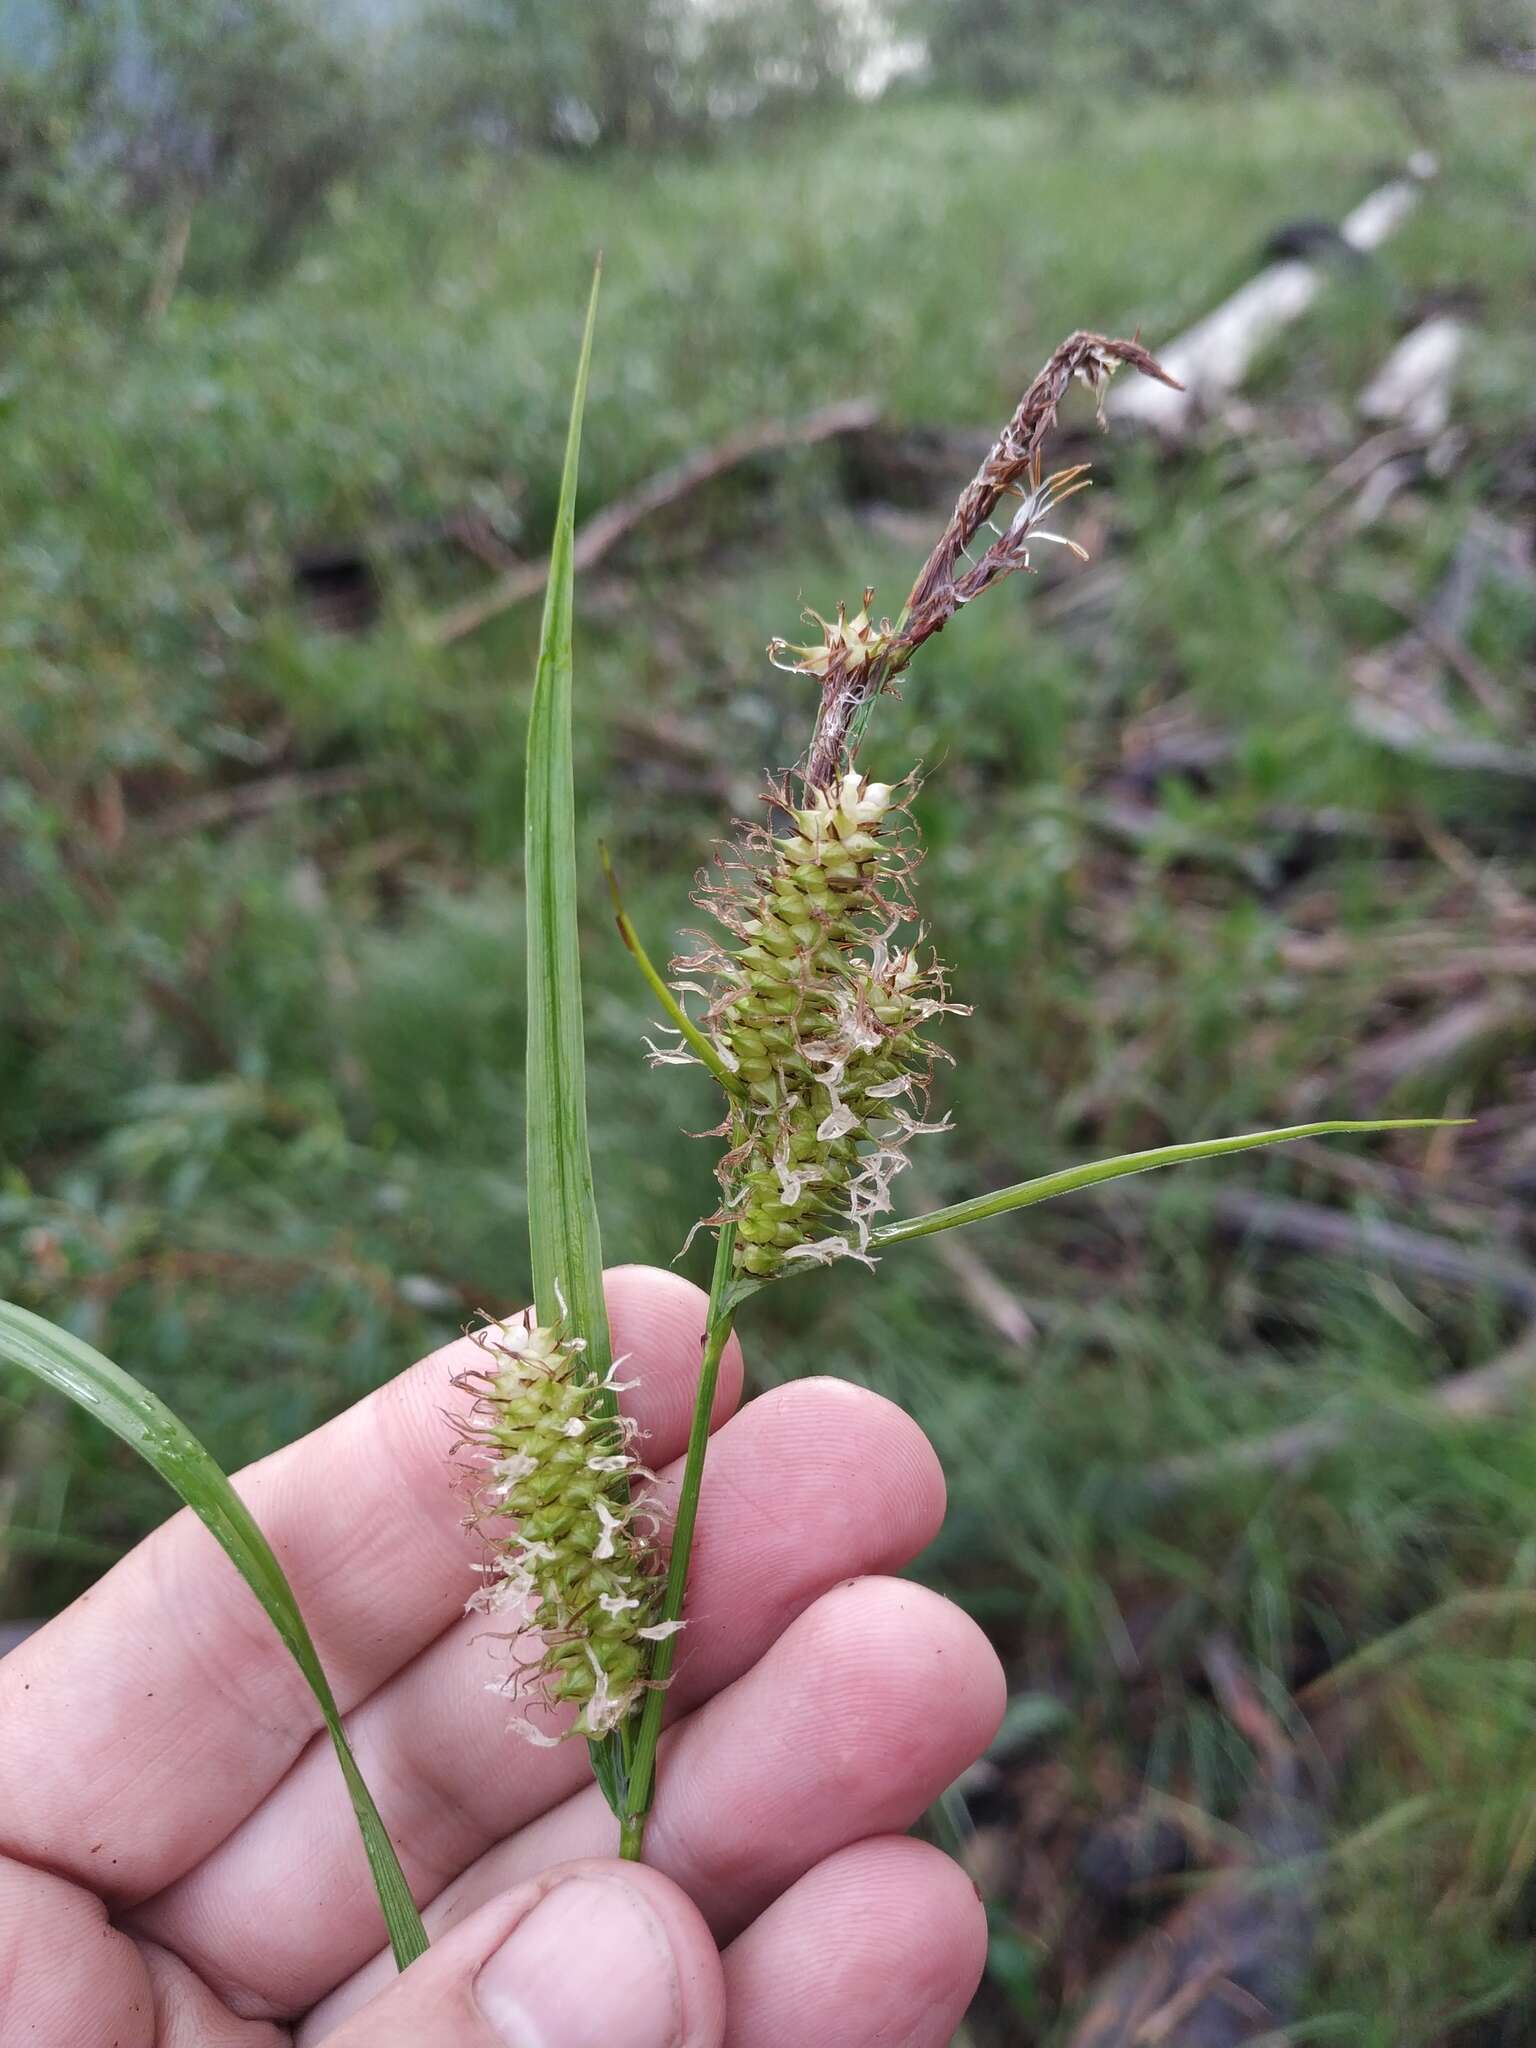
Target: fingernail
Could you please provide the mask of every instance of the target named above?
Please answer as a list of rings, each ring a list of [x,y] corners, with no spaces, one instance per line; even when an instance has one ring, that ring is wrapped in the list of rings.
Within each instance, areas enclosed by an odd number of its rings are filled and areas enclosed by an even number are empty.
[[[640,1893],[621,1878],[597,1876],[566,1878],[546,1894],[479,1971],[474,1992],[487,2022],[510,2048],[677,2048],[682,2039],[682,1994],[675,1959],[665,1928]]]

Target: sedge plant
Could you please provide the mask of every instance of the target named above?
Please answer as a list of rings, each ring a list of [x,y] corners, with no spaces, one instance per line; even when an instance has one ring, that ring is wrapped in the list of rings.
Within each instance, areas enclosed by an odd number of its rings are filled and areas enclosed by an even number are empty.
[[[526,833],[528,911],[528,1198],[535,1301],[526,1313],[477,1332],[485,1362],[466,1379],[474,1404],[466,1435],[473,1513],[488,1548],[471,1606],[498,1617],[511,1650],[502,1688],[520,1704],[512,1726],[535,1743],[585,1736],[626,1857],[642,1856],[668,1681],[687,1622],[688,1571],[719,1364],[739,1311],[756,1294],[812,1267],[845,1260],[868,1268],[901,1244],[1120,1177],[1307,1136],[1392,1129],[1433,1120],[1333,1121],[1178,1144],[1076,1166],[905,1220],[893,1216],[893,1188],[915,1142],[949,1128],[930,1108],[944,1015],[960,1009],[916,907],[918,766],[899,762],[878,778],[863,766],[870,717],[928,640],[1048,544],[1084,552],[1049,522],[1088,481],[1084,465],[1047,473],[1043,448],[1067,392],[1080,382],[1098,402],[1119,367],[1172,382],[1139,343],[1078,332],[1052,353],[958,501],[896,617],[875,616],[873,590],[821,617],[803,642],[772,641],[768,658],[801,682],[811,701],[806,751],[765,790],[766,822],[738,825],[693,898],[708,924],[667,976],[651,960],[608,872],[619,933],[667,1020],[668,1044],[650,1047],[653,1064],[701,1064],[721,1089],[716,1205],[697,1227],[714,1235],[713,1272],[691,1430],[665,1562],[649,1475],[616,1400],[625,1383],[609,1344],[586,1133],[576,906],[577,847],[571,765],[573,504],[598,286],[595,278],[578,370],[528,735]]]
[[[537,1742],[584,1736],[627,1857],[641,1857],[668,1681],[686,1621],[688,1571],[718,1367],[739,1310],[758,1292],[832,1260],[870,1266],[903,1243],[1131,1174],[1306,1136],[1403,1128],[1403,1122],[1332,1122],[1184,1143],[1073,1167],[908,1219],[892,1215],[892,1189],[914,1141],[948,1128],[928,1110],[944,1015],[959,1007],[918,919],[914,890],[920,847],[911,809],[919,772],[903,763],[878,780],[861,765],[870,715],[925,642],[1047,543],[1083,551],[1045,523],[1087,481],[1081,468],[1045,474],[1042,445],[1073,382],[1101,395],[1118,366],[1165,375],[1138,344],[1078,333],[1052,355],[962,495],[895,621],[841,605],[803,644],[774,641],[769,654],[815,696],[804,757],[769,787],[767,824],[740,827],[697,892],[710,927],[669,979],[653,964],[616,897],[618,928],[675,1036],[654,1058],[702,1064],[721,1087],[719,1201],[699,1226],[714,1233],[715,1253],[696,1401],[666,1561],[640,1445],[619,1407],[624,1361],[612,1358],[587,1131],[572,760],[574,502],[599,280],[595,277],[578,363],[528,729],[525,822],[527,909],[527,1189],[534,1302],[525,1315],[479,1329],[480,1363],[460,1377],[472,1520],[487,1539],[480,1582],[466,1604],[499,1622],[514,1647],[502,1688],[520,1697],[515,1726]],[[25,1372],[103,1423],[147,1461],[202,1520],[253,1591],[314,1694],[345,1780],[396,1963],[404,1968],[427,1940],[392,1841],[354,1758],[337,1705],[291,1587],[250,1512],[203,1445],[153,1393],[82,1340],[15,1304],[0,1303],[0,1362]]]

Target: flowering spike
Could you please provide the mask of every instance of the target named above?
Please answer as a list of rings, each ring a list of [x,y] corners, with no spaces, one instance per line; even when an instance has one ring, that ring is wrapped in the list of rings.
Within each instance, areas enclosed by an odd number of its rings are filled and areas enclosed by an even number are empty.
[[[496,1689],[515,1697],[529,1694],[546,1704],[579,1703],[571,1733],[599,1739],[624,1722],[643,1692],[647,1641],[660,1613],[660,1587],[652,1554],[635,1524],[646,1517],[646,1502],[629,1500],[629,1480],[647,1476],[631,1448],[635,1427],[605,1414],[601,1395],[619,1385],[612,1370],[601,1383],[583,1371],[581,1341],[520,1316],[473,1333],[486,1359],[455,1382],[474,1397],[464,1441],[476,1456],[470,1518],[488,1542],[489,1556],[467,1609],[506,1618],[518,1662]],[[524,1717],[513,1725],[538,1744],[550,1738]],[[542,1639],[530,1654],[522,1651],[525,1630]]]
[[[677,966],[707,979],[712,991],[704,1025],[721,1057],[745,1085],[745,1096],[732,1101],[725,1127],[731,1143],[720,1168],[726,1215],[736,1222],[737,1272],[766,1278],[799,1261],[866,1257],[874,1220],[889,1209],[889,1183],[905,1167],[907,1140],[927,1128],[901,1102],[924,1106],[937,1050],[920,1035],[923,1026],[953,1006],[937,963],[898,935],[916,919],[906,882],[914,859],[899,832],[906,801],[900,792],[849,769],[832,789],[808,788],[797,805],[782,790],[775,797],[791,829],[777,836],[751,831],[728,861],[724,883],[704,886],[699,899],[731,937]]]

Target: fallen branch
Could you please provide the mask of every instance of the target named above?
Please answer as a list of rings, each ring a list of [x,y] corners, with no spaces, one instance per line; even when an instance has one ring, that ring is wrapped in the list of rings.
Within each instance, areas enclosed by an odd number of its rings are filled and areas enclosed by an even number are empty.
[[[859,398],[821,408],[797,420],[766,422],[732,435],[662,471],[588,520],[575,537],[573,560],[577,574],[591,569],[625,536],[650,516],[684,499],[707,482],[759,454],[810,445],[865,430],[877,420],[879,408],[873,399]],[[546,560],[518,565],[499,578],[488,590],[426,621],[419,631],[428,645],[445,646],[464,638],[507,610],[541,592],[549,574]]]
[[[1528,587],[1532,576],[1520,543],[1494,522],[1476,517],[1462,535],[1445,576],[1409,630],[1356,660],[1349,671],[1357,693],[1351,716],[1358,730],[1394,751],[1411,754],[1442,767],[1536,779],[1536,751],[1470,733],[1443,692],[1443,670],[1452,666],[1490,715],[1512,725],[1515,713],[1507,692],[1465,648],[1464,637],[1484,585],[1494,577]]]

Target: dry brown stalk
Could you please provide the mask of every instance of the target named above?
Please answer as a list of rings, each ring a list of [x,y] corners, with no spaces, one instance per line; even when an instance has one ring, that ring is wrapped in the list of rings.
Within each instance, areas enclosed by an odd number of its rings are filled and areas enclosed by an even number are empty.
[[[808,789],[828,789],[836,779],[865,710],[907,665],[916,649],[992,583],[1029,565],[1030,538],[1075,546],[1043,531],[1040,523],[1053,507],[1086,484],[1085,465],[1042,477],[1042,449],[1073,380],[1085,382],[1100,404],[1113,371],[1123,362],[1164,384],[1176,383],[1139,343],[1080,331],[1060,344],[1034,379],[969,485],[962,491],[949,521],[915,581],[898,624],[859,632],[828,629],[826,648],[813,665],[822,682],[822,703],[803,775]],[[1007,495],[1020,501],[1006,530],[992,525],[993,514]],[[978,561],[968,551],[985,526],[995,536]]]
[[[968,1246],[960,1233],[946,1233],[937,1239],[936,1252],[979,1319],[992,1328],[1003,1341],[1021,1353],[1033,1349],[1037,1335],[1035,1322],[1025,1307],[985,1261]]]
[[[1176,382],[1139,343],[1079,331],[1059,345],[1030,385],[973,480],[960,495],[950,521],[915,582],[908,600],[909,625],[905,638],[915,647],[926,634],[914,630],[937,594],[953,582],[955,563],[1006,493],[1017,491],[1022,480],[1038,465],[1046,436],[1054,426],[1059,407],[1074,379],[1081,379],[1100,401],[1112,373],[1120,363],[1128,363],[1146,375],[1177,389]],[[1001,546],[989,551],[1000,556]]]

